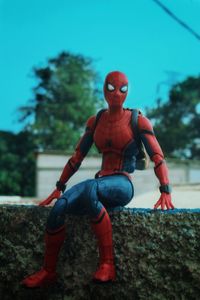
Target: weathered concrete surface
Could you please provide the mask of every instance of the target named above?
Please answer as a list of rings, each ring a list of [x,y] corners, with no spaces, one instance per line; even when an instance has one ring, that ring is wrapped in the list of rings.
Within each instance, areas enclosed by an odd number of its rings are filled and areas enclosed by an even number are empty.
[[[19,283],[23,277],[39,269],[42,264],[44,248],[43,239],[46,220],[50,209],[36,206],[10,206],[0,205],[0,300],[17,299],[15,300],[41,299],[56,300],[60,299],[69,300],[90,299],[94,300],[105,299],[127,300],[142,299],[160,300],[179,299],[185,300],[192,299],[200,299],[200,210],[193,211],[189,210],[176,210],[169,212],[165,212],[146,210],[126,210],[111,212],[110,214],[113,225],[113,237],[115,248],[115,257],[117,272],[117,279],[115,283],[106,285],[97,285],[91,281],[91,274],[95,271],[98,260],[97,255],[96,243],[90,229],[90,223],[88,217],[68,217],[66,221],[67,229],[66,241],[62,249],[59,261],[58,270],[60,276],[58,282],[55,286],[46,289],[32,290],[27,290],[21,287]]]

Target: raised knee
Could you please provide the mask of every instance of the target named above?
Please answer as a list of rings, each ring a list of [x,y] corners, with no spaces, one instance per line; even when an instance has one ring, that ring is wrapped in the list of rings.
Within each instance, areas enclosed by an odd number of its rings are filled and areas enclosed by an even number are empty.
[[[97,184],[95,180],[87,180],[86,183],[84,193],[84,198],[85,198],[87,202],[93,201],[94,197],[95,199]]]
[[[67,207],[67,200],[63,198],[59,198],[61,199],[58,199],[51,211],[48,218],[47,223],[47,229],[52,230],[58,229],[60,226],[64,225],[65,215]]]

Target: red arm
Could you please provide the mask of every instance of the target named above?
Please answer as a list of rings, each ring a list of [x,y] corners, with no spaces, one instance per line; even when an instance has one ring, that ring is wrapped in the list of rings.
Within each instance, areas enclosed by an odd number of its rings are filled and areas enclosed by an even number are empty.
[[[40,206],[44,206],[50,204],[55,198],[59,198],[61,194],[62,193],[60,192],[65,190],[65,184],[73,174],[77,171],[81,164],[84,158],[87,154],[93,143],[93,134],[95,126],[95,116],[91,116],[88,120],[86,124],[86,129],[83,135],[79,141],[75,149],[74,153],[68,161],[63,170],[60,177],[59,181],[57,181],[56,186],[57,188],[50,194],[48,198],[39,203]]]
[[[73,174],[77,171],[81,164],[84,158],[87,154],[93,143],[93,135],[95,120],[95,116],[91,116],[88,120],[86,124],[86,128],[85,132],[79,141],[75,149],[74,153],[68,161],[63,170],[59,180],[62,184],[65,184]]]
[[[166,205],[167,209],[172,208],[174,208],[172,203],[171,202],[171,195],[170,197],[171,188],[169,184],[168,169],[166,163],[164,159],[164,155],[160,146],[156,138],[154,133],[153,128],[150,122],[147,118],[140,114],[138,117],[138,128],[140,133],[141,139],[150,158],[154,163],[154,171],[156,175],[159,180],[160,184],[161,197],[156,204],[155,207],[156,209],[160,204],[163,210],[165,205]]]

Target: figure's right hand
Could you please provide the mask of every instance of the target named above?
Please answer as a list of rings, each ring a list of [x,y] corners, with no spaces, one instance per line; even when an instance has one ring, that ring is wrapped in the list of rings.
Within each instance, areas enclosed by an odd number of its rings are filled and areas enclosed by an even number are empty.
[[[45,206],[50,204],[54,199],[58,199],[60,197],[61,193],[61,191],[57,189],[55,189],[47,198],[41,201],[38,205],[41,206]]]

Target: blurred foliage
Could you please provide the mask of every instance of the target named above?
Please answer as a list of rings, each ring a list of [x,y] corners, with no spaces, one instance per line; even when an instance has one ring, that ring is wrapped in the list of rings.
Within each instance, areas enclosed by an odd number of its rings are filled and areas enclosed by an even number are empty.
[[[97,111],[103,104],[100,97],[99,82],[99,78],[92,64],[92,60],[81,55],[75,55],[68,52],[63,52],[56,57],[49,60],[46,66],[33,69],[34,75],[38,83],[33,89],[33,99],[29,101],[28,105],[20,108],[21,117],[19,121],[24,122],[26,130],[32,133],[38,148],[44,150],[73,150],[82,132],[87,119]]]
[[[156,135],[166,155],[171,157],[195,159],[200,159],[200,76],[198,77],[190,77],[185,80],[184,81],[173,86],[169,94],[169,99],[167,102],[163,102],[159,99],[157,102],[157,107],[152,109],[147,109],[147,116],[152,119]]]
[[[16,134],[10,132],[0,131],[0,189],[0,195],[16,195],[27,196],[34,195],[35,191],[35,162],[34,145],[33,140],[30,133],[26,131],[21,131],[20,133]]]
[[[33,99],[29,101],[27,105],[20,108],[20,122],[22,122],[24,127],[22,131],[17,134],[6,132],[0,132],[0,194],[9,195],[31,196],[35,195],[35,162],[34,151],[47,150],[62,150],[73,151],[84,129],[87,119],[97,111],[104,104],[100,97],[99,82],[99,78],[92,64],[92,60],[80,55],[76,55],[66,52],[64,52],[54,58],[49,59],[47,65],[43,67],[34,68],[33,72],[38,84],[33,89]],[[94,146],[91,151],[96,154]]]
[[[119,300],[123,299],[132,300],[144,300],[148,299],[157,300],[166,300],[173,299],[178,300],[199,299],[200,293],[200,225],[199,210],[175,210],[171,212],[164,212],[148,210],[126,209],[110,212],[113,228],[113,236],[115,251],[115,259],[117,271],[117,279],[115,283],[104,285],[95,284],[91,281],[92,275],[98,265],[98,257],[96,243],[90,227],[90,220],[86,217],[68,216],[66,221],[67,229],[67,236],[59,257],[58,269],[59,279],[57,285],[44,289],[36,289],[30,290],[22,288],[19,284],[23,277],[40,269],[43,262],[45,225],[50,209],[36,206],[5,206],[0,206],[0,224],[1,240],[0,257],[1,261],[0,268],[0,299],[5,300],[15,299],[25,300],[29,299],[40,300],[44,299],[53,300],[63,299],[67,300],[71,299],[76,300],[85,299],[99,300],[104,299]]]

